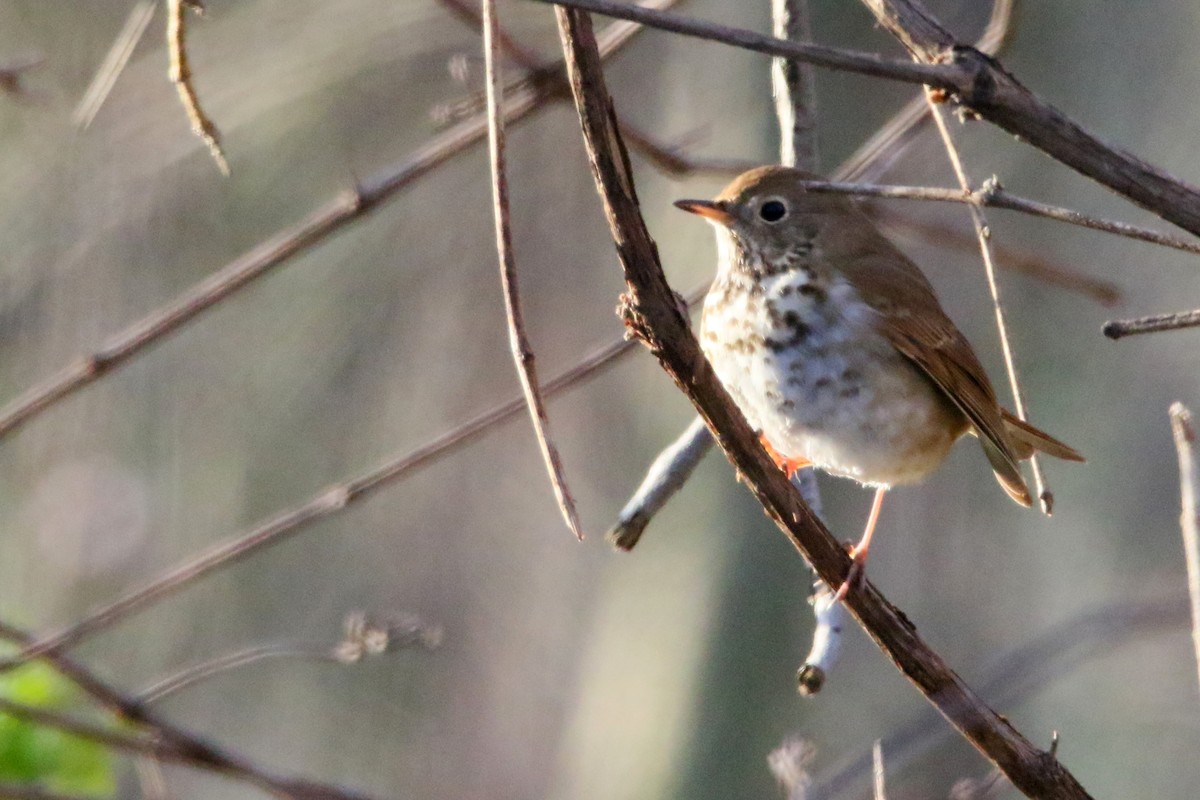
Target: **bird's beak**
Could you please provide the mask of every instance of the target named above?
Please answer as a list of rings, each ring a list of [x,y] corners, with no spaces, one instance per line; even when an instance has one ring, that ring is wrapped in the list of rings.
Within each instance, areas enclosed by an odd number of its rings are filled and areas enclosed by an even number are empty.
[[[735,216],[727,210],[724,203],[711,201],[686,199],[675,201],[674,205],[685,211],[702,216],[716,223],[729,227],[734,222]]]

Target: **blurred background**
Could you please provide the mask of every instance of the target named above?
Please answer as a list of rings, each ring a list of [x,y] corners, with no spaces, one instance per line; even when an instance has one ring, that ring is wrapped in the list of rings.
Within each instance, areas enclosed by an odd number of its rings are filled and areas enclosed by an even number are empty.
[[[281,659],[226,673],[162,701],[165,715],[277,770],[337,782],[381,797],[598,799],[780,797],[765,759],[789,735],[811,744],[812,797],[867,797],[871,743],[884,737],[890,799],[947,797],[958,780],[985,778],[990,767],[949,729],[856,627],[820,695],[800,699],[793,678],[811,643],[808,569],[714,452],[631,554],[613,552],[602,536],[653,457],[692,419],[690,407],[645,351],[549,403],[552,423],[589,538],[576,543],[561,522],[525,415],[430,467],[121,623],[75,652],[129,692],[212,656],[275,641],[337,641],[345,614],[361,608],[380,618],[413,612],[445,632],[437,651],[400,651],[350,666]],[[447,430],[516,393],[497,274],[485,149],[476,146],[10,437],[0,448],[0,619],[41,631],[56,629],[216,543]],[[0,101],[0,401],[7,401],[354,184],[400,161],[441,129],[434,112],[482,88],[479,37],[436,1],[213,0],[189,31],[198,96],[222,132],[233,175],[223,178],[190,130],[167,74],[162,8],[86,130],[71,118],[135,2],[0,0],[0,64],[41,58]],[[1195,331],[1107,341],[1102,321],[1200,306],[1195,258],[1118,238],[997,211],[988,213],[996,241],[1119,287],[1116,307],[1006,270],[1000,276],[1032,421],[1083,451],[1087,465],[1046,464],[1057,505],[1053,519],[1017,508],[997,487],[978,448],[961,444],[935,477],[888,499],[870,576],[967,681],[1041,746],[1058,730],[1061,757],[1096,797],[1190,797],[1200,779],[1200,707],[1186,615],[1177,472],[1166,412],[1173,399],[1200,407]],[[1200,6],[1186,0],[1037,1],[1020,3],[1003,62],[1032,88],[1100,136],[1197,183]],[[612,309],[623,284],[569,106],[551,104],[509,132],[515,247],[531,337],[545,378],[623,333]],[[773,161],[778,149],[766,57],[646,30],[607,65],[617,108],[644,130],[695,155]],[[1146,214],[984,123],[957,129],[972,177],[999,176],[1010,191],[1104,216],[1154,224]],[[669,201],[716,193],[722,177],[668,178],[635,156],[642,203],[671,280],[683,292],[711,277],[712,233]],[[922,265],[1000,387],[1006,384],[982,267],[975,251],[917,238],[901,225],[896,240]],[[904,85],[818,72],[821,167],[829,172],[914,92]],[[817,42],[902,55],[858,3],[810,0]],[[871,493],[843,480],[821,478],[829,526],[841,539],[859,536]],[[927,133],[885,178],[890,182],[953,186],[942,145]],[[550,8],[502,1],[501,21],[547,59],[559,52]],[[678,10],[740,27],[769,31],[768,4],[690,0]],[[255,797],[256,790],[178,767],[165,769],[173,797]],[[961,38],[974,40],[991,10],[985,0],[928,3]],[[968,233],[964,207],[890,203],[891,215]],[[111,763],[118,797],[140,792],[128,761]]]

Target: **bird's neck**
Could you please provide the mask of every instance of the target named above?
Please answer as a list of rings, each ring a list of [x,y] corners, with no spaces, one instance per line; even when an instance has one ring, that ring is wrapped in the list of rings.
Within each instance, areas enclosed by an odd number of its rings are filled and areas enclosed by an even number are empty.
[[[767,253],[752,242],[723,227],[719,227],[716,232],[718,259],[718,280],[728,283],[759,283],[764,279],[799,270],[809,270],[811,266],[812,241],[800,241],[783,252]]]

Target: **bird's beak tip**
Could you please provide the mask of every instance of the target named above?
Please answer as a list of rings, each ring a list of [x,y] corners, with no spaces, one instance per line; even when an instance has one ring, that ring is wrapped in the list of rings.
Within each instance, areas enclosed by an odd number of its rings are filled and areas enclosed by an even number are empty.
[[[733,220],[733,216],[720,203],[704,200],[682,199],[674,202],[675,207],[688,212],[702,216],[714,222],[724,225],[729,225]]]

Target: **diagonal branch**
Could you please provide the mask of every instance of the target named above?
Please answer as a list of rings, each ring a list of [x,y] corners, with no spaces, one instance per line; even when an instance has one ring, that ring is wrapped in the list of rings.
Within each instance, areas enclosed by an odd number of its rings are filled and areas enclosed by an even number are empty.
[[[123,26],[71,116],[72,122],[82,130],[88,128],[110,93],[117,80],[124,69],[151,20],[157,6],[156,0],[142,0],[132,9]]]
[[[972,46],[959,44],[942,28],[940,38],[913,52],[930,63],[901,62],[869,54],[813,45],[802,45],[743,30],[697,20],[679,14],[656,11],[606,0],[533,0],[542,3],[587,10],[702,39],[722,42],[757,52],[810,62],[816,65],[944,89],[967,109],[1141,206],[1188,231],[1200,235],[1200,190],[1123,150],[1104,143],[1054,107],[1039,99],[994,59]],[[897,21],[896,16],[883,13],[885,8],[913,9],[912,0],[863,0],[890,30]],[[907,43],[914,40],[895,30]]]
[[[723,449],[766,511],[828,585],[841,584],[847,577],[851,561],[758,444],[754,433],[713,374],[663,273],[655,245],[642,220],[627,157],[604,82],[589,17],[581,12],[558,8],[557,15],[573,91],[592,168],[627,282],[624,316],[629,329],[648,346],[705,419]],[[974,693],[917,634],[911,623],[868,582],[851,590],[846,600],[853,614],[885,653],[959,731],[1031,797],[1082,800],[1089,796],[1070,773],[1050,755],[1033,746]]]
[[[131,737],[164,750],[137,750],[141,745],[131,744],[129,749],[111,741],[103,743],[231,777],[256,785],[278,796],[322,798],[326,800],[366,800],[362,795],[336,787],[309,781],[276,776],[232,753],[224,750],[157,716],[141,700],[126,696],[101,679],[88,668],[64,655],[52,653],[46,657],[52,666],[108,711],[150,733],[149,737]],[[21,717],[35,723],[70,730],[75,720],[0,699],[5,705],[0,708],[0,712]],[[23,631],[0,621],[0,639],[23,645],[31,644],[33,637]],[[166,753],[167,748],[178,755],[173,757]],[[87,738],[95,738],[73,730]],[[97,727],[96,732],[108,732]],[[129,736],[121,730],[118,735]]]
[[[283,542],[314,524],[437,462],[456,450],[476,441],[497,425],[518,416],[526,407],[524,396],[518,395],[499,405],[491,407],[465,423],[416,448],[353,478],[336,484],[312,497],[265,520],[250,530],[218,544],[105,605],[94,610],[73,624],[29,642],[14,656],[0,660],[0,671],[10,669],[36,657],[54,655],[99,633],[119,621],[173,594],[211,574],[248,558],[259,551]],[[612,365],[619,356],[632,351],[636,343],[630,340],[619,340],[603,347],[544,384],[543,391],[547,397],[572,387]]]
[[[1200,243],[1172,236],[1141,226],[1095,217],[1067,208],[1048,204],[1011,194],[993,178],[984,182],[978,189],[965,191],[951,188],[906,186],[832,181],[800,181],[806,191],[822,193],[847,194],[870,198],[920,200],[935,202],[963,203],[975,206],[1000,208],[1166,247],[1184,252],[1200,255]]]
[[[509,196],[505,160],[505,134],[502,112],[503,90],[496,62],[498,25],[494,0],[483,0],[482,6],[489,149],[496,242],[511,350],[538,443],[559,507],[568,527],[579,541],[583,539],[583,532],[573,498],[566,483],[560,454],[550,435],[550,424],[538,382],[535,357],[525,329],[511,233]]]
[[[842,179],[868,181],[876,180],[886,174],[919,134],[929,117],[929,109],[923,89],[886,122],[843,163],[839,171]],[[989,22],[974,46],[984,53],[995,56],[1007,42],[1016,0],[994,0]]]
[[[0,440],[12,433],[48,409],[120,367],[166,337],[181,329],[205,312],[288,261],[291,257],[306,251],[398,195],[404,189],[487,137],[487,117],[477,116],[443,131],[398,163],[378,171],[354,189],[332,198],[304,219],[267,239],[169,302],[103,342],[95,351],[84,355],[0,408]],[[513,124],[563,93],[562,77],[552,84],[542,81],[508,93],[504,111],[506,121]],[[601,48],[606,55],[614,53],[630,41],[641,27],[620,21],[601,31]],[[665,8],[676,0],[647,0],[647,7]],[[561,59],[554,66],[561,71]]]

